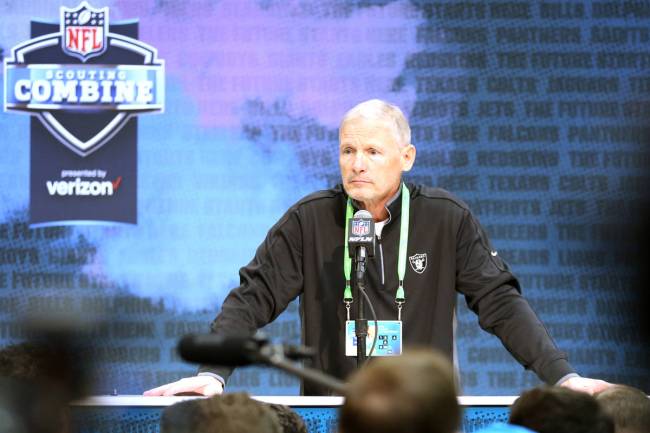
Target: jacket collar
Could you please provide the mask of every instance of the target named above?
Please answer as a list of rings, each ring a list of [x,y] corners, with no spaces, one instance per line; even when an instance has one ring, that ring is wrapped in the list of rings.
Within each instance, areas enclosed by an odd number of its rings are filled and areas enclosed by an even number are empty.
[[[401,214],[401,200],[398,200],[401,196],[403,182],[401,182],[397,192],[390,198],[386,204],[385,208],[388,214],[388,218],[385,223],[386,225],[390,223],[393,219],[398,218]],[[351,199],[352,205],[355,212],[361,208],[360,203],[354,199]],[[341,184],[341,189],[342,189],[347,200],[347,195]]]

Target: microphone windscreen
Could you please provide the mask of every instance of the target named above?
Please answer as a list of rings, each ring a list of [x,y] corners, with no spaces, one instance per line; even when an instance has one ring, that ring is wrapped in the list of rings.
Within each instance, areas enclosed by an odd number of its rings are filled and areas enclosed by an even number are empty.
[[[354,214],[354,218],[361,218],[372,219],[372,216],[370,212],[366,210],[359,210]]]
[[[358,210],[349,221],[349,230],[347,234],[347,238],[349,249],[349,256],[353,259],[357,253],[363,251],[369,257],[374,256],[375,250],[375,223],[369,211],[365,210]]]
[[[191,334],[185,336],[179,341],[178,348],[178,352],[183,359],[189,362],[203,364],[233,367],[242,366],[260,362],[259,352],[261,343],[250,336],[227,336],[211,334]]]

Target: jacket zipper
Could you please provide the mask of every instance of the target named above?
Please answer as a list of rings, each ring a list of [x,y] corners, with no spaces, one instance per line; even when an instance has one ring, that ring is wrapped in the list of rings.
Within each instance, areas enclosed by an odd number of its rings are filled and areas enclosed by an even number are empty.
[[[385,285],[384,265],[383,252],[383,250],[380,236],[377,237],[378,240],[380,256],[381,274],[381,281],[382,285]]]

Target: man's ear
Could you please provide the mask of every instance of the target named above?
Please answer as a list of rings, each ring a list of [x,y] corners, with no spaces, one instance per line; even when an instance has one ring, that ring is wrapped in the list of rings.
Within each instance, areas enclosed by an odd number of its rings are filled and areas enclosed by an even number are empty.
[[[402,171],[406,172],[411,170],[415,160],[416,154],[416,149],[414,145],[409,144],[403,148],[401,158],[402,156]]]

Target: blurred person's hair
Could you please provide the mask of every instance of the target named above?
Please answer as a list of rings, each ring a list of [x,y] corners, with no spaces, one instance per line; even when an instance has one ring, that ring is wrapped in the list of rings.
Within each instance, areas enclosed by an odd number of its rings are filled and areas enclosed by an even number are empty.
[[[161,418],[161,433],[238,433],[245,432],[268,433],[282,433],[282,429],[278,420],[272,409],[266,405],[250,398],[249,394],[241,393],[234,393],[214,396],[206,399],[196,399],[184,401],[165,408]]]
[[[70,375],[69,359],[63,349],[51,345],[32,342],[26,342],[3,347],[0,351],[0,376],[19,380],[44,382],[66,383],[71,380]]]
[[[53,344],[48,344],[41,342],[25,342],[0,348],[0,410],[3,414],[1,431],[33,433],[63,433],[71,430],[67,404],[71,398],[78,396],[76,386],[78,379],[74,377],[67,348]]]
[[[282,429],[282,433],[307,433],[307,429],[303,419],[292,409],[288,406],[279,404],[267,404],[276,416]]]
[[[510,423],[526,427],[538,433],[614,433],[614,425],[612,420],[592,396],[587,394],[562,387],[539,387],[524,392],[511,407],[509,421]]]
[[[405,351],[402,356],[374,359],[353,375],[348,385],[344,403],[340,412],[339,428],[342,433],[451,433],[460,428],[461,410],[457,400],[457,392],[453,366],[443,355],[427,350]]]
[[[650,400],[647,395],[640,390],[632,387],[621,385],[617,385],[601,392],[596,395],[596,399],[603,408],[606,413],[613,419],[615,425],[616,433],[646,433],[650,432]]]

